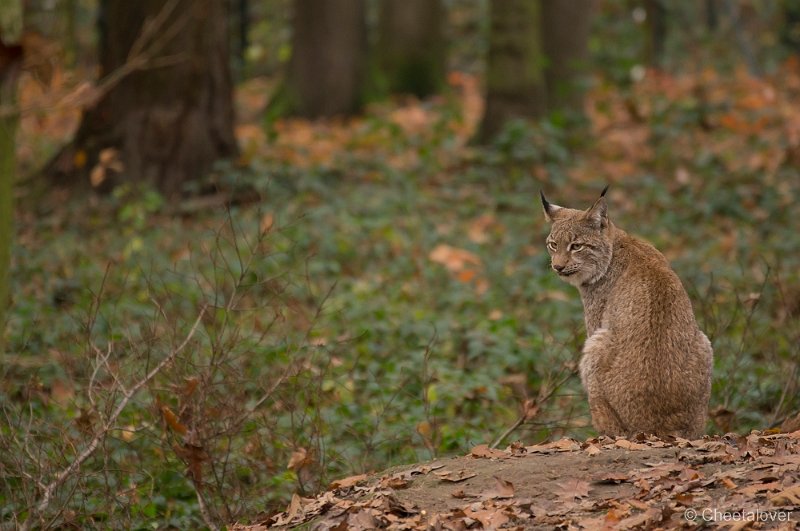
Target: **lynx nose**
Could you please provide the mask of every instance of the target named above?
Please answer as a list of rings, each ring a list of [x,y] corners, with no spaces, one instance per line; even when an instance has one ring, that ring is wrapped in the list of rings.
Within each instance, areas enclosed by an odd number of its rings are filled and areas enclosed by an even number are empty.
[[[555,264],[553,264],[552,267],[556,272],[560,272],[559,273],[563,271],[565,267],[565,265]]]

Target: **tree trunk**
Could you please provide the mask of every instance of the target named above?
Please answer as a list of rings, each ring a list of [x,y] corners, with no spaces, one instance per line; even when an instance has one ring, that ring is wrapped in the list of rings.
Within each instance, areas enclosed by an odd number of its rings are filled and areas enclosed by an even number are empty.
[[[490,36],[486,82],[487,86],[487,97],[486,110],[479,134],[479,139],[484,142],[492,139],[511,118],[538,119],[546,113],[545,84],[543,73],[544,59],[540,29],[541,13],[539,0],[492,0],[490,8]]]
[[[233,133],[232,87],[229,66],[226,0],[102,0],[100,8],[100,61],[102,76],[117,75],[126,68],[137,67],[104,94],[96,104],[85,112],[73,142],[56,157],[45,171],[62,184],[85,182],[90,175],[94,187],[126,180],[152,183],[171,196],[178,193],[184,183],[203,176],[218,159],[236,155],[237,147]],[[132,65],[130,56],[143,57],[143,64]]]
[[[294,0],[292,50],[287,79],[281,96],[285,101],[281,113],[313,118],[355,114],[361,109],[366,53],[366,25],[364,0]]]
[[[662,0],[645,0],[646,18],[646,23],[648,31],[648,35],[646,43],[646,57],[648,62],[652,67],[659,68],[663,68],[664,47],[667,35],[667,10]]]
[[[781,42],[792,54],[800,54],[800,6],[796,1],[790,0],[783,0],[781,8],[782,14],[782,22],[779,33]]]
[[[21,68],[22,58],[22,50],[20,46],[4,44],[0,34],[0,109],[4,110],[0,114],[0,355],[4,352],[5,321],[9,295],[9,272],[11,249],[13,237],[13,208],[12,193],[16,169],[15,148],[15,134],[17,123],[17,115],[6,111],[14,108],[17,80]]]
[[[584,92],[586,81],[588,50],[588,40],[593,0],[542,0],[542,14],[544,51],[547,58],[545,73],[548,112],[560,114],[565,113],[582,114]]]
[[[420,98],[438,93],[444,83],[446,64],[446,48],[444,40],[444,32],[445,10],[441,0],[382,0],[380,7],[379,24],[379,36],[376,61],[378,70],[377,75],[384,79],[388,93],[399,94],[412,94]]]

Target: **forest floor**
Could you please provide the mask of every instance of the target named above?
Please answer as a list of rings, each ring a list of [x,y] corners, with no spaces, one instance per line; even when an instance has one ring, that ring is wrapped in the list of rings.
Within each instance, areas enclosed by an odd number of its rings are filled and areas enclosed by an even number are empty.
[[[295,495],[286,511],[266,517],[259,524],[233,526],[233,530],[246,531],[295,527],[338,530],[395,529],[654,529],[700,528],[716,524],[735,529],[796,529],[800,521],[800,430],[785,435],[754,432],[747,436],[708,437],[692,441],[683,439],[663,440],[641,436],[632,440],[602,437],[580,442],[566,438],[550,443],[526,447],[518,442],[501,451],[478,445],[466,456],[443,459],[420,465],[399,467],[380,474],[355,476],[333,482],[329,490],[311,499]]]

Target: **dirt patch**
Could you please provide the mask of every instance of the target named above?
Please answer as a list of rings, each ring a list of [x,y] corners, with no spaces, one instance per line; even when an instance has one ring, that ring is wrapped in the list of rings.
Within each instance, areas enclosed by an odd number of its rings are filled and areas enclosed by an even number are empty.
[[[376,476],[356,476],[333,483],[334,488],[310,500],[295,496],[287,510],[254,525],[235,525],[232,529],[253,531],[265,529],[302,527],[316,529],[354,530],[384,528],[395,529],[656,529],[692,528],[722,524],[737,529],[800,529],[800,431],[788,434],[764,434],[756,432],[744,437],[731,435],[690,441],[681,439],[668,440],[640,437],[636,440],[601,438],[580,442],[569,439],[528,447],[516,443],[503,451],[477,446],[469,455],[400,468]]]

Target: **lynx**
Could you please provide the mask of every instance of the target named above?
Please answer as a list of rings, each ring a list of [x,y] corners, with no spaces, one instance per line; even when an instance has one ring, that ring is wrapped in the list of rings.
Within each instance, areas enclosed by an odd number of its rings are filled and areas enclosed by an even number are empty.
[[[630,435],[641,432],[665,436],[696,437],[704,431],[710,394],[713,351],[710,342],[697,325],[688,295],[664,256],[650,244],[629,235],[611,222],[607,216],[606,187],[594,205],[584,211],[561,207],[548,202],[542,192],[541,197],[546,220],[552,224],[546,242],[553,270],[565,281],[578,288],[583,304],[587,336],[579,365],[580,378],[588,395],[592,424],[597,431],[606,435]]]

